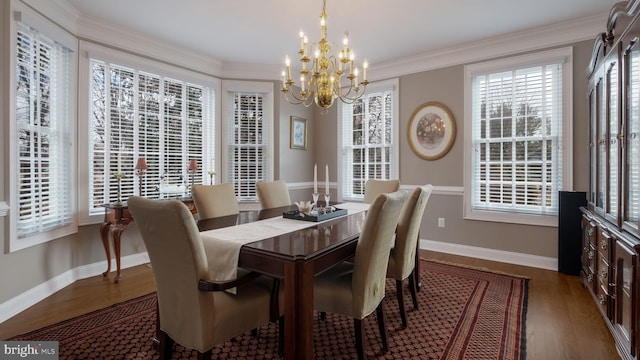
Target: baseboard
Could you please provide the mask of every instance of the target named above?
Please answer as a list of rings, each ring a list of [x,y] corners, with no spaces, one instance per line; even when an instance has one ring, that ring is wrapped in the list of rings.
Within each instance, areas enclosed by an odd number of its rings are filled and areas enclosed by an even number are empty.
[[[420,239],[420,249],[424,250],[428,250],[450,254],[476,258],[493,261],[544,269],[554,271],[558,270],[558,258],[545,257],[527,254],[479,247],[441,242],[437,241]]]
[[[106,269],[106,261],[101,261],[71,269],[53,278],[30,289],[15,297],[0,304],[0,323],[1,323],[25,310],[78,280],[102,274]],[[144,264],[149,262],[148,254],[145,252],[126,256],[121,258],[121,268],[126,268]],[[112,264],[112,275],[116,265]]]

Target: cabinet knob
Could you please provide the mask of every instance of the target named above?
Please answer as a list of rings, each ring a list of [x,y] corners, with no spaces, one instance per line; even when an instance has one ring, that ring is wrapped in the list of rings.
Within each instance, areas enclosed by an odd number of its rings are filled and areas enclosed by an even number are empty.
[[[594,234],[594,229],[592,228],[591,227],[588,231],[588,235],[591,236]]]
[[[600,296],[599,294],[599,303],[602,305],[606,305],[606,301],[605,296],[601,294]]]
[[[606,269],[602,269],[600,273],[601,273],[601,277],[603,278],[607,278],[608,273]]]
[[[587,279],[587,280],[590,284],[593,280],[593,274],[589,273],[591,274],[588,274]]]
[[[594,255],[593,251],[589,251],[587,257],[588,255],[588,258],[589,260],[593,259]]]

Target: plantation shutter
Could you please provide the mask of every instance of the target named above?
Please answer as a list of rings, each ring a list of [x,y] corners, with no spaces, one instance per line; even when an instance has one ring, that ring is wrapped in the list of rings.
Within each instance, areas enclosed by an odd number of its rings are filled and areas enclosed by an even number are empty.
[[[71,49],[45,36],[41,33],[21,22],[17,22],[16,116],[17,160],[17,207],[16,234],[19,239],[33,236],[47,231],[64,228],[74,223],[73,214],[73,182],[74,172],[72,167],[74,134],[72,114],[70,107],[71,89]],[[48,236],[46,240],[50,240],[54,236]],[[16,245],[19,249],[25,246]]]
[[[547,215],[557,214],[558,204],[558,191],[562,189],[563,182],[562,173],[563,86],[562,81],[562,61],[555,61],[528,67],[492,73],[474,74],[472,81],[472,141],[473,145],[472,168],[472,208],[478,210],[490,210]]]
[[[91,64],[91,146],[94,155],[90,155],[91,161],[91,214],[103,212],[101,204],[117,202],[118,196],[118,182],[115,175],[119,173],[125,174],[120,180],[120,200],[126,200],[129,196],[138,194],[141,184],[142,196],[153,198],[181,197],[187,195],[192,181],[196,184],[209,183],[203,175],[213,169],[214,113],[215,92],[210,88],[92,59]],[[148,168],[143,177],[134,176],[134,167],[139,157],[145,158]],[[191,174],[188,169],[188,162],[194,159],[198,162],[198,169]]]
[[[393,146],[393,88],[385,87],[376,92],[372,92],[355,101],[351,104],[343,105],[341,117],[342,121],[342,199],[362,200],[364,196],[364,189],[367,179],[392,179],[396,176],[393,172],[392,156]]]
[[[258,201],[255,185],[257,181],[268,181],[269,173],[267,158],[268,147],[267,124],[265,117],[265,95],[260,93],[232,92],[229,97],[229,108],[231,112],[228,117],[229,124],[227,133],[228,155],[228,164],[227,181],[233,183],[238,201]]]

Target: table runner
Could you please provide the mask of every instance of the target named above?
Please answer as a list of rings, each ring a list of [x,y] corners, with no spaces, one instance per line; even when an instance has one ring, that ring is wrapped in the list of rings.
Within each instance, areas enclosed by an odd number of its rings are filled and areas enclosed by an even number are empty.
[[[282,217],[276,217],[259,221],[200,232],[209,266],[209,270],[213,281],[223,281],[235,279],[237,275],[237,267],[240,250],[244,244],[262,240],[315,226],[323,222],[313,222],[290,219]],[[370,204],[360,203],[343,203],[336,206],[347,211],[348,215],[368,210]],[[336,219],[333,218],[325,221]]]

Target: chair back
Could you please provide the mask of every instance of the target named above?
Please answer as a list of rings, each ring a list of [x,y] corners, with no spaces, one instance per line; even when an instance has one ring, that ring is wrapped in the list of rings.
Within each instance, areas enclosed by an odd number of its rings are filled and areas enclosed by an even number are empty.
[[[433,185],[423,185],[425,186],[416,187],[409,195],[403,206],[399,219],[396,232],[395,245],[392,251],[392,258],[389,264],[389,269],[388,274],[397,279],[402,280],[408,277],[414,269],[416,256],[418,237],[426,206],[433,189]]]
[[[206,219],[238,214],[239,210],[238,203],[232,183],[223,183],[223,184],[211,185],[194,185],[192,189],[192,197],[200,219]]]
[[[276,181],[266,182],[256,182],[256,189],[262,209],[266,209],[292,205],[286,181],[280,180]]]
[[[371,204],[376,198],[378,194],[385,193],[390,193],[398,191],[400,186],[400,181],[396,179],[397,180],[388,180],[368,179],[366,183],[365,182],[364,202]]]
[[[174,340],[181,345],[203,351],[213,346],[214,332],[214,298],[211,294],[199,291],[198,284],[200,279],[211,279],[205,252],[194,218],[184,203],[178,200],[153,200],[135,196],[129,198],[128,205],[143,238],[151,263],[156,285],[161,329]]]
[[[361,319],[373,312],[384,297],[385,291],[386,271],[395,230],[406,194],[402,192],[395,192],[388,194],[380,194],[375,200],[368,211],[365,220],[357,246],[355,255],[352,282],[353,304],[353,316]]]

